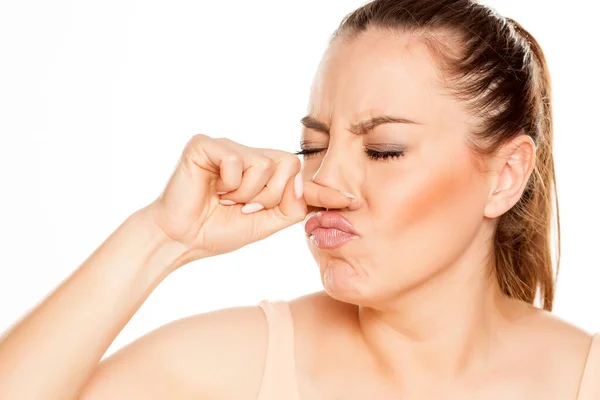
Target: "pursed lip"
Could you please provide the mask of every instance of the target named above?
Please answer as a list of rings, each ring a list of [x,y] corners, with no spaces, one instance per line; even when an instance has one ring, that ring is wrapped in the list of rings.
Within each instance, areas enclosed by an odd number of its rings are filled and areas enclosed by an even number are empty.
[[[325,211],[323,212],[318,212],[309,218],[305,224],[305,232],[309,237],[316,228],[335,229],[355,235],[359,235],[357,231],[349,221],[339,213],[334,211]]]

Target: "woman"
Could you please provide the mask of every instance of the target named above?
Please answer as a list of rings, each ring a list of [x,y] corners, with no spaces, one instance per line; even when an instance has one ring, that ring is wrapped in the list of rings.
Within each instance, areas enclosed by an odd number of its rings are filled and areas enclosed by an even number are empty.
[[[250,148],[228,140],[196,135],[189,142],[167,186],[156,200],[132,215],[51,295],[5,335],[0,345],[0,397],[4,399],[457,399],[600,399],[600,340],[550,315],[554,291],[550,229],[552,224],[554,183],[550,81],[542,51],[533,37],[517,24],[470,0],[376,0],[350,14],[336,31],[315,77],[301,142],[302,165],[295,155],[276,150]],[[259,306],[228,309],[176,321],[151,332],[99,363],[107,348],[154,288],[171,272],[190,262],[232,251],[306,219],[307,242],[321,270],[325,291],[287,302],[262,302]],[[538,292],[542,309],[532,306]]]

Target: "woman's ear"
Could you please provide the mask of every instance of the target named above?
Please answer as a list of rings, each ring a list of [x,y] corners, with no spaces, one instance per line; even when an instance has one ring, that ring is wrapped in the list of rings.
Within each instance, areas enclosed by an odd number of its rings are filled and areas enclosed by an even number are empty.
[[[535,165],[536,153],[536,147],[532,138],[528,135],[522,134],[503,144],[495,156],[491,157],[490,162],[490,167],[489,184],[490,190],[488,200],[484,212],[484,216],[488,218],[495,218],[503,214],[512,208],[520,199]]]

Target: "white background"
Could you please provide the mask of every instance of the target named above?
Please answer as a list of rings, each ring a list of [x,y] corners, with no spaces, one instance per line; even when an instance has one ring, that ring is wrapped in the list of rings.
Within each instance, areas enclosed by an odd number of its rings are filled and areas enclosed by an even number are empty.
[[[0,1],[0,331],[4,331],[68,276],[128,215],[152,201],[163,188],[187,140],[195,133],[224,136],[251,146],[297,151],[301,118],[306,110],[311,81],[327,40],[344,15],[363,3],[357,0],[183,1],[114,0],[106,1],[5,1]],[[599,136],[598,32],[591,1],[569,3],[540,0],[489,1],[490,6],[522,23],[539,40],[547,56],[553,78],[556,139],[555,150],[563,241],[563,253],[554,313],[588,331],[600,331],[600,216],[598,212]],[[174,319],[219,308],[255,304],[263,298],[288,299],[321,289],[319,276],[298,224],[267,239],[227,255],[191,263],[168,277],[147,300],[109,349],[109,354],[148,331]]]

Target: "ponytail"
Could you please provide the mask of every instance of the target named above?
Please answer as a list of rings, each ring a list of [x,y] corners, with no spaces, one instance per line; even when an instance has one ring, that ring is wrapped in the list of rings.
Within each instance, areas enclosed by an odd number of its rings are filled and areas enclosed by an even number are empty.
[[[555,248],[556,254],[556,274],[560,263],[560,223],[553,154],[553,123],[551,103],[551,85],[549,72],[543,52],[537,41],[520,25],[508,18],[515,31],[522,39],[529,52],[528,63],[530,67],[530,77],[528,99],[534,113],[529,134],[533,137],[536,144],[536,160],[534,169],[522,198],[515,206],[500,218],[496,233],[495,248],[496,273],[502,290],[510,296],[533,303],[537,294],[544,310],[552,310],[555,287],[555,278],[552,255],[552,223],[556,217],[557,244]]]

